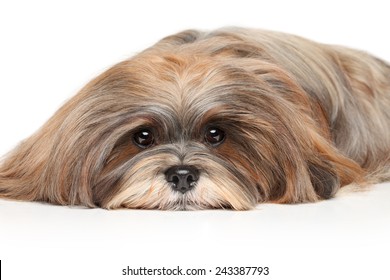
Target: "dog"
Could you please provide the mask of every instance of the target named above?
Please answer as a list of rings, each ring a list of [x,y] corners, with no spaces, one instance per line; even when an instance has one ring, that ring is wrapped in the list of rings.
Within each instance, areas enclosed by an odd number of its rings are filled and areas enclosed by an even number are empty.
[[[390,65],[364,52],[343,47],[321,44],[297,36],[269,31],[240,28],[223,28],[209,32],[188,30],[165,38],[137,55],[114,66],[90,82],[70,100],[37,132],[18,146],[3,159],[0,166],[0,197],[8,199],[45,202],[60,205],[77,205],[109,209],[128,208],[174,210],[225,209],[248,210],[263,202],[284,203],[306,203],[332,198],[341,187],[352,184],[362,186],[390,180]]]

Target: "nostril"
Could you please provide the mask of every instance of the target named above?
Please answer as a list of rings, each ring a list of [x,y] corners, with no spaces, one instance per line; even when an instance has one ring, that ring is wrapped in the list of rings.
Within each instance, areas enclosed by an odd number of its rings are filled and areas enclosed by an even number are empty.
[[[196,181],[193,177],[194,176],[190,175],[187,177],[187,183],[190,184]]]
[[[177,176],[173,176],[170,182],[171,182],[176,185],[179,183],[179,177]]]

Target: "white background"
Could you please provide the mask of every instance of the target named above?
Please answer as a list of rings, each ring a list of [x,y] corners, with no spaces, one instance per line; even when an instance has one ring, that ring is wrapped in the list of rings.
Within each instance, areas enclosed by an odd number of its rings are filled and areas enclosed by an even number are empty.
[[[269,266],[271,271],[268,277],[232,276],[228,279],[390,279],[388,256],[390,249],[390,184],[382,184],[368,192],[354,193],[339,196],[335,199],[315,204],[301,205],[260,205],[257,210],[247,212],[215,211],[181,212],[88,210],[0,200],[0,255],[3,279],[152,279],[147,277],[120,276],[123,268],[145,266],[150,268],[173,267],[213,269],[217,266]],[[293,33],[326,43],[345,45],[365,50],[390,62],[389,9],[385,1],[250,1],[246,0],[224,1],[47,1],[0,1],[0,155],[4,154],[22,140],[38,129],[61,105],[91,79],[112,65],[149,46],[164,36],[189,28],[210,29],[232,25],[270,29]],[[188,277],[188,279],[226,279],[210,275],[201,277]],[[173,279],[161,276],[154,279]]]

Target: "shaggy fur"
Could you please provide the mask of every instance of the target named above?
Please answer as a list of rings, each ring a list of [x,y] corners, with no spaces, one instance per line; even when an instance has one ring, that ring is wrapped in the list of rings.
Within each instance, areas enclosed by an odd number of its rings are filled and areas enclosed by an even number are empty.
[[[273,32],[237,28],[216,30],[211,32],[186,31],[166,38],[134,57],[116,65],[90,82],[55,114],[43,127],[4,158],[0,166],[0,197],[28,201],[43,201],[55,204],[106,208],[187,209],[228,208],[239,210],[249,209],[262,202],[292,203],[311,202],[332,197],[340,187],[350,184],[376,183],[390,179],[390,68],[388,64],[366,53],[342,47],[320,44],[296,36]],[[199,169],[199,179],[191,191],[183,193],[174,190],[164,174],[171,166],[191,166]],[[212,146],[205,135],[210,128],[216,128],[225,133],[224,141]],[[143,147],[133,142],[138,133],[146,130],[153,137],[151,145]]]

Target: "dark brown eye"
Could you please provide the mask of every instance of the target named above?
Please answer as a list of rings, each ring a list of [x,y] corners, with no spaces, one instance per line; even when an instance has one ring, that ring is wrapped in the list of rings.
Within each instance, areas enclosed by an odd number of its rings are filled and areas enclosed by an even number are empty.
[[[133,139],[136,145],[144,149],[149,147],[153,145],[154,143],[154,137],[152,132],[148,129],[143,129],[134,134]]]
[[[220,129],[215,127],[210,127],[212,128],[208,128],[206,132],[205,137],[206,142],[213,146],[217,146],[223,142],[225,138],[225,133],[224,131]]]

